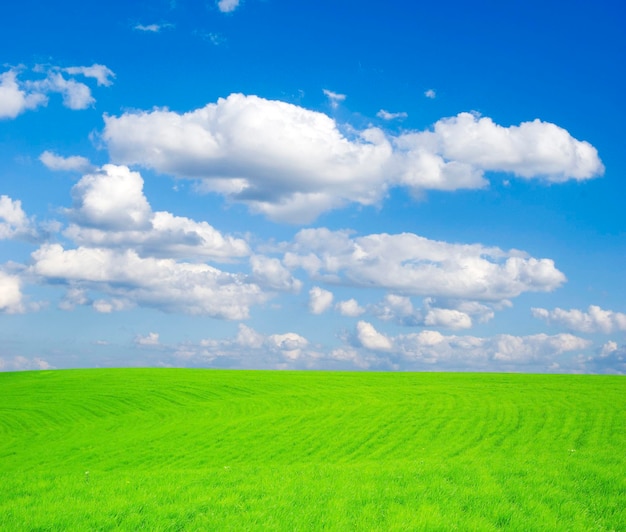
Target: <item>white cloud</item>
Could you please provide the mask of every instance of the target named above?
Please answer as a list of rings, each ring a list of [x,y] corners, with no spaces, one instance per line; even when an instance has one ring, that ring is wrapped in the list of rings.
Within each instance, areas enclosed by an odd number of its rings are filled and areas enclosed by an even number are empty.
[[[499,126],[490,119],[467,113],[438,121],[430,131],[410,131],[394,136],[372,127],[344,135],[339,125],[329,116],[287,103],[233,93],[228,98],[184,114],[162,109],[145,112],[130,112],[117,117],[105,116],[104,139],[114,162],[136,164],[174,175],[203,181],[200,190],[216,192],[248,205],[251,210],[280,221],[307,222],[324,212],[352,202],[367,205],[379,204],[390,187],[408,187],[411,191],[473,189],[486,187],[485,171],[509,172],[524,178],[541,178],[551,182],[595,177],[604,171],[593,145],[573,139],[565,129],[537,120],[510,127]],[[327,91],[336,101],[340,95]]]
[[[352,317],[357,317],[365,312],[365,308],[361,307],[355,299],[352,298],[348,300],[341,301],[336,304],[336,308],[341,315]]]
[[[467,314],[458,310],[453,309],[431,308],[427,312],[424,318],[424,325],[432,327],[440,327],[452,329],[467,329],[472,327],[472,318]]]
[[[532,364],[539,364],[547,368],[554,362],[556,357],[568,352],[574,352],[586,349],[592,344],[587,340],[567,334],[562,334],[551,336],[543,334],[525,336],[499,335],[489,338],[470,336],[443,335],[435,331],[426,330],[422,332],[396,336],[393,340],[397,353],[403,356],[407,362],[412,361],[443,367],[482,368],[493,367],[493,363],[511,367]]]
[[[217,6],[220,11],[224,13],[231,12],[235,10],[240,4],[240,0],[217,0]]]
[[[252,210],[280,220],[310,220],[322,212],[352,200],[371,205],[380,199],[382,192],[379,173],[391,153],[391,147],[378,130],[366,130],[360,134],[360,140],[350,142],[339,131],[331,118],[287,103],[234,94],[193,112],[181,115],[165,110],[134,114],[128,113],[118,117],[105,117],[106,124],[103,136],[115,161],[131,164],[135,163],[179,176],[203,180],[203,190],[217,192],[248,204]]]
[[[204,261],[233,262],[252,253],[245,240],[222,234],[206,222],[199,222],[167,212],[153,212],[143,192],[143,180],[140,174],[122,166],[106,165],[100,170],[84,175],[72,189],[73,207],[64,211],[72,222],[62,234],[78,245],[74,250],[57,244],[45,244],[32,254],[33,263],[26,271],[41,282],[67,285],[68,291],[58,307],[70,311],[77,305],[91,305],[96,312],[108,313],[138,306],[156,308],[163,311],[206,315],[220,319],[240,320],[248,317],[251,306],[265,303],[271,295],[264,290],[297,292],[302,284],[281,263],[279,259],[256,255],[250,258],[251,274],[226,272],[209,265]],[[12,202],[10,213],[16,210]]]
[[[598,356],[589,358],[584,361],[583,368],[587,371],[591,371],[595,372],[626,375],[626,345],[619,346],[615,341],[609,341],[603,345]]]
[[[130,171],[126,166],[104,165],[100,171],[85,175],[72,189],[73,207],[65,212],[74,223],[65,231],[65,235],[71,238],[81,246],[132,247],[142,255],[187,258],[209,258],[215,260],[227,260],[248,255],[250,251],[245,240],[223,235],[206,222],[198,222],[163,211],[153,212],[143,192],[143,179],[139,173]]]
[[[27,217],[21,206],[21,200],[13,200],[9,197],[3,194],[0,198],[0,239],[4,239],[11,238],[21,231],[23,231],[29,224]]]
[[[313,279],[333,283],[346,283],[362,287],[378,287],[406,297],[411,295],[434,296],[476,301],[501,302],[530,291],[550,291],[560,286],[566,279],[550,259],[536,259],[516,250],[504,251],[495,247],[486,247],[479,244],[455,244],[432,240],[410,233],[395,234],[375,234],[352,238],[348,232],[319,228],[300,230],[282,260],[286,266],[293,269],[302,266]]]
[[[293,360],[300,358],[309,344],[308,340],[302,336],[293,332],[289,332],[281,334],[273,334],[268,336],[264,336],[249,328],[244,328],[240,326],[237,342],[248,347],[259,349],[265,347],[275,352],[279,352],[282,356],[288,359]],[[241,343],[242,333],[244,336],[246,343]]]
[[[575,358],[578,365],[575,369],[578,372],[606,374],[626,375],[626,345],[618,346],[617,342],[613,341],[609,341],[596,350],[595,354],[590,356],[582,354]]]
[[[618,349],[618,347],[617,343],[613,341],[609,341],[604,344],[601,349],[600,356],[602,357],[606,357],[610,355]]]
[[[547,181],[557,183],[570,179],[583,180],[603,173],[605,169],[598,158],[596,149],[590,143],[572,138],[568,132],[554,124],[543,122],[538,119],[515,126],[505,127],[496,124],[489,118],[470,113],[460,113],[458,116],[440,120],[435,124],[434,133],[440,146],[441,153],[448,159],[461,161],[481,169],[508,172],[523,178],[544,177]]]
[[[255,255],[250,258],[250,262],[252,273],[251,278],[262,287],[273,290],[292,292],[297,292],[301,289],[302,283],[291,275],[290,271],[283,266],[279,259],[266,257],[261,255]]]
[[[591,341],[568,334],[560,334],[552,336],[541,334],[523,337],[514,336],[505,334],[497,336],[492,342],[492,348],[495,352],[493,356],[494,360],[499,360],[507,362],[527,362],[548,355],[559,355],[565,352],[587,349],[591,344]]]
[[[264,345],[265,341],[265,337],[261,334],[257,332],[253,329],[243,324],[239,324],[238,334],[236,338],[235,343],[243,347],[248,348],[256,349],[260,348]]]
[[[65,80],[61,75],[56,75],[51,77],[51,91],[61,92],[64,106],[73,110],[82,110],[92,106],[95,102],[90,89],[87,85],[71,80]]]
[[[381,302],[370,307],[370,311],[377,317],[385,321],[392,320],[398,320],[402,321],[405,318],[414,316],[414,308],[410,298],[405,296],[401,296],[396,294],[387,294]]]
[[[63,71],[71,75],[81,75],[86,77],[95,79],[98,86],[110,86],[114,83],[112,80],[115,76],[114,72],[104,65],[98,64],[94,64],[91,66],[76,66],[63,69]]]
[[[409,297],[392,294],[387,294],[381,302],[369,306],[368,309],[371,314],[385,321],[393,320],[401,325],[410,326],[420,326],[437,327],[451,329],[465,329],[473,327],[473,316],[483,323],[493,317],[494,302],[488,305],[473,301],[428,297],[424,298],[422,309],[415,309]]]
[[[66,79],[58,71],[50,70],[46,79],[26,82],[26,86],[33,90],[34,92],[42,94],[53,93],[57,93],[61,94],[64,106],[73,110],[82,110],[91,106],[95,101],[88,86],[83,83],[75,81],[74,79]]]
[[[124,299],[113,298],[108,300],[104,299],[99,299],[93,302],[93,307],[97,312],[102,313],[107,313],[115,312],[128,309],[133,306],[132,303]]]
[[[42,370],[54,369],[47,361],[41,358],[37,357],[29,359],[22,356],[16,356],[11,358],[4,358],[0,357],[0,371],[4,372],[13,371]]]
[[[331,350],[329,357],[332,361],[348,362],[358,368],[367,369],[370,367],[370,356],[365,356],[356,349],[349,347],[346,348],[342,347]]]
[[[67,212],[71,218],[82,225],[112,230],[139,230],[148,228],[150,223],[151,209],[143,193],[143,180],[139,173],[130,171],[127,167],[111,165],[104,165],[101,171],[87,174],[72,188],[73,208]]]
[[[87,172],[94,169],[90,162],[87,158],[80,156],[63,157],[49,151],[44,151],[39,158],[42,163],[49,169],[55,171],[70,171]]]
[[[610,341],[595,357],[582,354],[592,346],[590,341],[568,334],[549,335],[543,334],[524,336],[500,335],[489,337],[446,335],[434,330],[426,330],[416,333],[388,336],[375,329],[370,323],[359,321],[353,334],[345,338],[351,345],[332,347],[315,346],[305,337],[295,332],[288,332],[265,335],[241,323],[235,337],[220,339],[204,339],[197,344],[185,342],[173,347],[159,344],[164,357],[173,352],[174,365],[262,368],[310,368],[413,369],[463,370],[538,371],[591,371],[615,373],[626,371],[626,349]],[[163,364],[172,365],[170,360]]]
[[[222,45],[226,42],[226,38],[221,34],[212,32],[206,33],[199,33],[200,37],[211,42],[213,45],[218,46]]]
[[[321,314],[328,310],[332,306],[333,296],[332,292],[323,289],[316,286],[309,290],[309,309],[312,314]]]
[[[138,24],[133,27],[134,30],[151,33],[157,33],[164,29],[169,29],[174,27],[174,24],[170,23],[163,23],[161,24],[147,24],[149,25]]]
[[[298,333],[292,332],[265,335],[243,324],[239,324],[238,332],[234,338],[216,339],[205,339],[196,344],[187,342],[164,349],[162,353],[169,352],[174,353],[175,365],[202,366],[225,367],[287,369],[327,369],[331,367],[341,369],[367,369],[373,364],[377,364],[381,355],[381,351],[372,351],[357,347],[347,346],[325,349],[311,344],[309,340]],[[172,365],[168,362],[163,363]]]
[[[37,232],[33,220],[29,219],[22,208],[20,200],[12,200],[9,196],[0,195],[0,240],[23,238],[29,240],[37,238]]]
[[[147,336],[142,336],[140,335],[136,336],[135,341],[136,344],[142,346],[155,346],[159,345],[159,333],[150,332]]]
[[[95,79],[98,86],[110,86],[115,75],[110,69],[103,65],[95,64],[91,66],[77,66],[65,68],[37,65],[30,73],[22,67],[18,69],[12,69],[0,74],[0,119],[7,118],[15,118],[24,111],[33,109],[47,104],[49,93],[57,93],[61,94],[64,106],[74,110],[86,109],[95,103],[91,90],[86,84],[77,81],[71,77],[67,78],[62,74],[77,75]],[[31,78],[34,73],[40,76],[44,74],[46,78],[19,80],[18,76]]]
[[[42,94],[35,92],[27,92],[19,86],[17,79],[17,71],[10,70],[0,75],[0,119],[7,118],[14,118],[26,110],[33,109],[47,103],[47,98]]]
[[[504,308],[512,306],[511,302],[505,299],[495,303],[486,304],[475,301],[438,299],[436,300],[428,299],[424,302],[428,305],[440,308],[446,308],[459,311],[471,317],[472,321],[475,319],[480,323],[485,323],[494,318],[494,310],[500,310]]]
[[[402,119],[407,118],[408,114],[405,112],[400,112],[392,113],[382,109],[378,111],[376,116],[382,119],[387,120]]]
[[[303,349],[307,347],[308,343],[308,340],[300,335],[295,333],[287,333],[283,334],[275,334],[268,337],[266,341],[266,344],[282,353],[282,355],[289,359],[296,359],[300,357]]]
[[[367,349],[375,351],[389,351],[393,348],[393,343],[388,337],[383,334],[378,332],[370,323],[363,321],[359,321],[357,324],[357,340],[361,346]]]
[[[276,369],[313,367],[313,363],[319,360],[320,354],[312,348],[308,339],[295,332],[278,333],[267,335],[258,332],[250,327],[239,323],[237,335],[233,338],[215,339],[205,339],[196,344],[187,342],[166,350],[173,352],[177,366],[182,360],[186,365],[197,366],[211,365],[217,367],[268,368]]]
[[[62,300],[59,304],[59,308],[62,310],[72,310],[78,305],[86,305],[90,303],[90,300],[85,289],[73,286],[69,286]]]
[[[485,323],[491,320],[494,316],[494,311],[511,306],[512,304],[508,299],[504,299],[493,302],[482,302],[458,299],[440,298],[424,298],[425,318],[424,325],[434,325],[439,321],[439,326],[443,326],[454,329],[471,327],[475,321],[481,323]],[[431,316],[432,323],[427,322],[430,315]],[[446,321],[450,321],[447,326],[443,325]]]
[[[161,25],[155,24],[144,25],[142,24],[138,24],[134,26],[135,30],[147,32],[151,32],[155,33],[160,31],[161,27]]]
[[[4,313],[11,314],[24,312],[24,306],[22,301],[23,297],[21,290],[21,282],[19,277],[7,274],[0,270],[0,313]]]
[[[323,91],[324,94],[329,100],[332,108],[337,108],[340,102],[345,101],[346,97],[346,95],[338,93],[325,89]]]
[[[436,98],[436,91],[432,89],[429,89],[425,91],[424,94],[427,98],[432,99]]]
[[[595,305],[589,305],[587,312],[576,309],[565,310],[558,307],[551,311],[541,308],[532,308],[531,311],[534,317],[542,319],[550,323],[561,325],[571,330],[581,332],[590,333],[601,332],[607,334],[617,330],[626,330],[626,314],[609,310],[605,310]]]
[[[32,254],[34,264],[30,267],[29,272],[51,282],[60,281],[80,289],[98,291],[131,304],[155,308],[168,312],[180,312],[190,314],[200,314],[222,319],[240,320],[248,317],[250,307],[265,302],[268,298],[257,285],[249,281],[245,275],[225,272],[205,264],[178,262],[172,259],[141,258],[134,250],[120,250],[81,247],[66,251],[60,244],[46,244]]]

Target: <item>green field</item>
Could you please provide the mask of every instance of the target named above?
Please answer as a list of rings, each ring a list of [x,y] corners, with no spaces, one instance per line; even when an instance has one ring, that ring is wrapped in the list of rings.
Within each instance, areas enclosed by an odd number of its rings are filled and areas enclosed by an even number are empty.
[[[151,369],[0,372],[0,530],[459,530],[626,530],[626,377],[602,376],[494,374],[286,372]]]

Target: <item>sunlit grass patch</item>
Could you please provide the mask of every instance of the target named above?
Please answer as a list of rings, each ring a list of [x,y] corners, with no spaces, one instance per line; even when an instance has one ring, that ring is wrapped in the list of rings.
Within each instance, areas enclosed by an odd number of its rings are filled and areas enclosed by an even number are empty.
[[[160,370],[91,370],[0,374],[0,530],[9,530],[437,530],[626,530],[626,379],[619,377],[521,375],[283,372]]]

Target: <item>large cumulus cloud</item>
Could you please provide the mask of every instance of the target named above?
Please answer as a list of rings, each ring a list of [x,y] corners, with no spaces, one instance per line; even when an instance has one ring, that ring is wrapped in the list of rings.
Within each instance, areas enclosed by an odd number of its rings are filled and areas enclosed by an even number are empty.
[[[153,212],[143,192],[143,178],[139,173],[130,171],[127,167],[107,164],[98,171],[84,175],[72,190],[73,206],[65,212],[72,222],[64,234],[80,245],[120,248],[131,247],[144,256],[154,256],[184,258],[209,258],[215,260],[225,260],[248,255],[250,251],[247,243],[242,239],[222,234],[205,221],[199,222],[164,211]]]
[[[374,126],[359,130],[342,126],[329,116],[288,103],[239,94],[232,95],[185,114],[163,109],[125,113],[120,116],[106,116],[103,138],[115,163],[140,165],[179,177],[201,180],[203,190],[220,193],[276,220],[295,222],[309,222],[323,212],[353,202],[368,206],[379,202],[390,187],[403,186],[414,191],[472,189],[487,186],[485,171],[503,171],[524,178],[541,178],[550,182],[587,179],[602,174],[603,168],[595,148],[587,142],[577,140],[557,125],[536,120],[509,127],[497,125],[490,119],[467,113],[440,120],[429,131],[410,131],[393,136]]]
[[[375,287],[406,295],[429,296],[499,302],[527,292],[554,290],[566,280],[564,274],[557,269],[552,259],[531,257],[524,252],[515,250],[505,251],[495,247],[486,247],[479,244],[458,244],[432,240],[412,233],[392,234],[376,234],[354,237],[347,231],[331,231],[324,228],[300,230],[282,259],[288,267],[304,269],[312,278],[330,283],[345,284],[370,288]],[[440,314],[438,319],[451,319]]]
[[[77,305],[91,305],[98,313],[123,310],[136,306],[156,308],[163,311],[205,315],[220,319],[238,320],[248,318],[252,306],[263,304],[276,291],[298,292],[300,284],[277,259],[253,254],[244,239],[223,234],[208,223],[178,216],[166,211],[153,211],[143,192],[143,177],[125,167],[110,164],[84,175],[72,189],[73,205],[63,211],[71,223],[61,234],[71,243],[46,243],[31,254],[32,262],[26,272],[31,278],[68,287],[60,308],[70,310]],[[212,266],[209,262],[231,263],[249,261],[251,273],[231,272]],[[5,209],[8,213],[16,213],[16,203],[12,203]],[[19,222],[23,217],[12,214],[10,218]]]
[[[204,314],[221,319],[243,319],[248,317],[250,306],[264,302],[268,297],[258,285],[248,281],[244,275],[225,272],[207,264],[178,262],[173,259],[142,258],[135,251],[80,247],[66,250],[59,244],[46,244],[32,254],[33,262],[29,272],[50,281],[61,281],[69,284],[103,292],[109,296],[143,306],[158,308],[165,311],[193,314]]]

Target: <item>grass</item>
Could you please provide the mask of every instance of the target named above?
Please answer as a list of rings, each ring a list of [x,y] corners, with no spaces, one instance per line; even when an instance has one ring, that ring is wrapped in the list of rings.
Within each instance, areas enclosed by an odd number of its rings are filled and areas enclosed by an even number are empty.
[[[48,371],[0,374],[0,531],[94,530],[522,530],[626,530],[626,378],[607,376],[226,371],[158,369]]]

